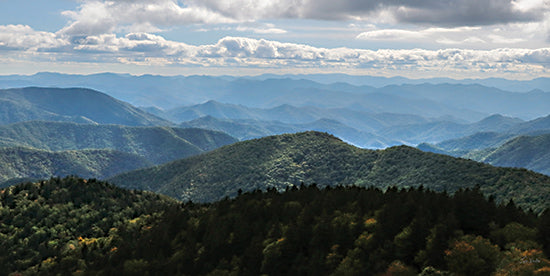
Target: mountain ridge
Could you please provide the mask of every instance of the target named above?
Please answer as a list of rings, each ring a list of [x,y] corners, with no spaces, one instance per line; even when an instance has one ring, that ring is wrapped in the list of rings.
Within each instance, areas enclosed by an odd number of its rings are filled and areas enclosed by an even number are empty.
[[[246,191],[271,188],[283,190],[290,186],[315,183],[321,186],[342,184],[386,188],[391,186],[404,187],[415,187],[422,185],[429,189],[452,192],[459,189],[479,185],[482,191],[489,195],[494,195],[499,201],[512,198],[521,206],[528,206],[534,199],[538,209],[547,207],[549,201],[543,201],[550,196],[550,178],[527,170],[498,168],[482,163],[424,152],[407,146],[400,146],[376,151],[356,148],[331,135],[311,131],[295,134],[271,136],[232,144],[201,155],[175,161],[162,165],[121,174],[110,179],[111,182],[126,188],[144,189],[162,193],[179,199],[203,202],[218,200],[226,196],[235,196],[238,190]],[[532,183],[539,183],[535,187]]]

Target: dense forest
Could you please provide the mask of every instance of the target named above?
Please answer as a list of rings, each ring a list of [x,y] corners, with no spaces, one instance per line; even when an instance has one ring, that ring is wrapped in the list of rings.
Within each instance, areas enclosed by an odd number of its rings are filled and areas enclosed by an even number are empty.
[[[0,260],[0,275],[261,275],[431,275],[550,275],[550,210],[538,214],[518,208],[512,200],[498,205],[493,197],[485,198],[478,187],[459,190],[452,195],[428,190],[423,187],[403,189],[391,187],[384,191],[376,188],[304,185],[290,187],[281,193],[272,188],[267,191],[240,192],[236,198],[227,198],[211,204],[182,203],[147,192],[125,190],[100,181],[70,177],[17,185],[0,191]]]
[[[239,189],[245,192],[257,189],[266,190],[271,187],[283,192],[287,186],[299,186],[302,182],[308,184],[315,183],[319,186],[353,185],[365,187],[374,186],[383,189],[393,186],[404,188],[423,186],[436,191],[454,192],[461,188],[473,188],[478,184],[482,193],[488,196],[493,195],[498,203],[514,199],[521,208],[532,208],[538,213],[550,207],[550,177],[524,169],[500,168],[470,160],[430,153],[406,146],[393,147],[382,150],[371,150],[354,147],[327,133],[311,131],[299,133],[279,135],[235,143],[209,152],[158,166],[125,173],[108,179],[112,183],[126,188],[148,190],[167,195],[183,201],[210,202],[222,199],[226,196],[235,197]]]

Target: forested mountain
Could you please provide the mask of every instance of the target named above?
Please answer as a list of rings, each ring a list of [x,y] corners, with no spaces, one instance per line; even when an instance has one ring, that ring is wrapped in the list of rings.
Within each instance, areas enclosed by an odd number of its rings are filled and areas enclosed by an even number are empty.
[[[478,157],[479,161],[486,162],[493,165],[507,167],[521,167],[530,169],[550,176],[550,134],[544,134],[546,135],[530,136],[521,136],[510,140],[501,146],[489,152],[487,155]]]
[[[345,143],[331,135],[317,132],[306,132],[297,134],[273,136],[236,143],[204,154],[176,161],[160,166],[124,173],[109,180],[116,184],[128,188],[149,190],[165,194],[179,199],[203,202],[215,201],[228,196],[236,196],[239,190],[245,191],[273,188],[280,191],[293,186],[315,183],[321,186],[338,185],[374,186],[380,188],[386,188],[391,186],[404,187],[416,187],[422,185],[429,189],[452,192],[459,189],[479,185],[482,192],[496,197],[497,201],[512,199],[520,206],[533,208],[539,211],[550,206],[550,177],[520,169],[498,168],[478,162],[425,152],[405,146],[396,147],[376,151],[357,148]]]
[[[525,168],[548,175],[550,175],[550,134],[537,135],[534,133],[522,136],[517,134],[487,132],[489,133],[479,133],[463,138],[445,141],[433,145],[425,143],[418,145],[418,148],[424,151],[431,152],[472,159],[478,161],[485,162],[496,166],[509,167],[518,167]]]
[[[71,177],[18,185],[0,191],[1,237],[0,265],[2,274],[43,275],[275,275],[415,275],[502,275],[545,275],[550,269],[548,257],[550,250],[550,211],[538,215],[518,209],[512,201],[499,205],[483,196],[477,189],[458,190],[453,196],[421,189],[389,189],[384,192],[375,188],[337,187],[320,190],[317,186],[294,187],[280,194],[273,189],[265,193],[256,191],[211,204],[179,204],[164,197],[145,192],[124,190],[102,182]]]
[[[224,133],[216,131],[192,128],[158,127],[133,127],[117,125],[103,125],[34,121],[30,122],[17,123],[5,126],[0,126],[0,146],[19,146],[30,147],[52,151],[91,149],[110,149],[138,155],[143,157],[153,164],[159,164],[197,154],[236,142],[236,139]]]
[[[115,124],[135,126],[169,125],[170,122],[145,112],[129,104],[113,98],[105,94],[93,90],[80,88],[69,88],[65,89],[55,88],[49,88],[27,87],[28,88],[8,89],[4,89],[0,90],[0,124],[6,124],[18,122],[34,120],[55,121],[64,121],[82,123]]]
[[[54,152],[28,148],[14,147],[12,148],[0,148],[0,186],[5,186],[30,179],[40,179],[49,178],[55,176],[63,177],[69,175],[77,175],[88,178],[105,178],[113,176],[120,173],[153,165],[152,163],[138,155],[118,151],[103,149]]]

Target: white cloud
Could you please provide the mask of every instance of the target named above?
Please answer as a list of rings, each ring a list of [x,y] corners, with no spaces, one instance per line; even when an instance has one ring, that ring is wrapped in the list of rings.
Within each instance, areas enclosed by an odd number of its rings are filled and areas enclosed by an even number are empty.
[[[181,5],[176,1],[173,0],[109,1],[85,0],[78,11],[66,11],[62,13],[73,21],[59,32],[65,34],[78,36],[87,35],[97,35],[105,33],[110,33],[116,30],[137,31],[143,31],[146,27],[148,31],[155,30],[160,30],[159,27],[166,27],[193,24],[206,24],[229,23],[235,22],[233,18],[226,17],[221,14],[199,6],[189,6]]]
[[[315,70],[355,71],[368,70],[381,73],[396,72],[401,74],[413,72],[427,75],[444,72],[450,75],[495,74],[509,74],[513,73],[533,76],[550,75],[550,48],[529,49],[525,48],[502,48],[487,50],[457,49],[428,50],[422,49],[387,49],[373,50],[345,48],[325,48],[296,43],[288,43],[270,40],[239,37],[225,37],[212,44],[194,45],[168,40],[159,35],[141,32],[130,33],[122,36],[111,34],[102,34],[68,38],[58,34],[36,31],[28,26],[18,25],[0,26],[0,51],[13,53],[4,57],[8,59],[19,51],[26,60],[49,60],[52,64],[66,60],[73,63],[86,62],[93,62],[109,64],[132,64],[140,66],[153,66],[157,68],[164,66],[211,68],[225,68],[230,71],[236,68],[266,68],[274,70],[302,69]],[[389,31],[385,33],[379,32],[370,33],[388,37],[397,35],[413,37],[424,36],[428,37],[437,34],[445,34],[462,33],[453,29],[435,29],[431,28],[413,32]],[[468,43],[480,43],[482,39],[472,35],[465,38]],[[488,36],[483,39],[496,40],[504,38],[496,36]],[[454,40],[448,43],[459,43]]]
[[[49,49],[61,47],[69,44],[68,41],[52,33],[46,32],[36,31],[29,26],[25,25],[0,25],[0,49],[3,48],[21,50],[28,50]]]

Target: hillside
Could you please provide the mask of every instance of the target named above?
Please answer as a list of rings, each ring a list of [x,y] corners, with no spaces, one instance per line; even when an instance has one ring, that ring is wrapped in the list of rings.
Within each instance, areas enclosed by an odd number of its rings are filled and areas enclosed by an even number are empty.
[[[14,147],[16,148],[0,148],[0,186],[7,186],[15,182],[23,182],[27,179],[42,179],[56,176],[61,177],[69,175],[77,175],[88,178],[106,178],[120,173],[153,165],[141,156],[112,150],[91,150],[69,151],[53,152],[28,148]]]
[[[114,124],[137,126],[170,125],[170,122],[145,112],[129,104],[115,99],[103,93],[89,89],[77,88],[70,88],[66,89],[56,88],[49,88],[27,87],[28,88],[6,89],[0,90],[0,124],[8,124],[18,122],[35,120],[72,122],[83,123]]]
[[[375,151],[356,148],[330,135],[317,132],[306,132],[297,134],[273,136],[236,143],[204,154],[158,166],[126,173],[113,177],[110,181],[123,187],[149,190],[161,193],[183,200],[205,202],[218,200],[227,196],[235,196],[239,190],[245,191],[273,188],[281,191],[290,186],[315,183],[321,186],[342,184],[347,185],[372,186],[386,188],[391,186],[404,187],[415,187],[422,185],[429,189],[452,192],[462,188],[478,186],[487,195],[494,195],[498,201],[513,199],[521,206],[534,208],[539,211],[550,206],[550,177],[531,172],[526,170],[499,168],[477,162],[424,152],[416,149],[404,146]]]
[[[159,164],[197,154],[236,142],[237,140],[227,134],[215,131],[191,128],[187,129],[167,127],[134,127],[115,125],[100,125],[34,121],[13,124],[5,126],[0,126],[0,146],[6,147],[15,146],[21,146],[54,151],[90,149],[110,149],[142,156],[154,164]]]
[[[550,134],[544,134],[546,135],[532,136],[521,136],[510,140],[501,146],[492,151],[487,155],[479,159],[479,161],[486,162],[495,166],[510,167],[518,167],[527,168],[550,176]]]

